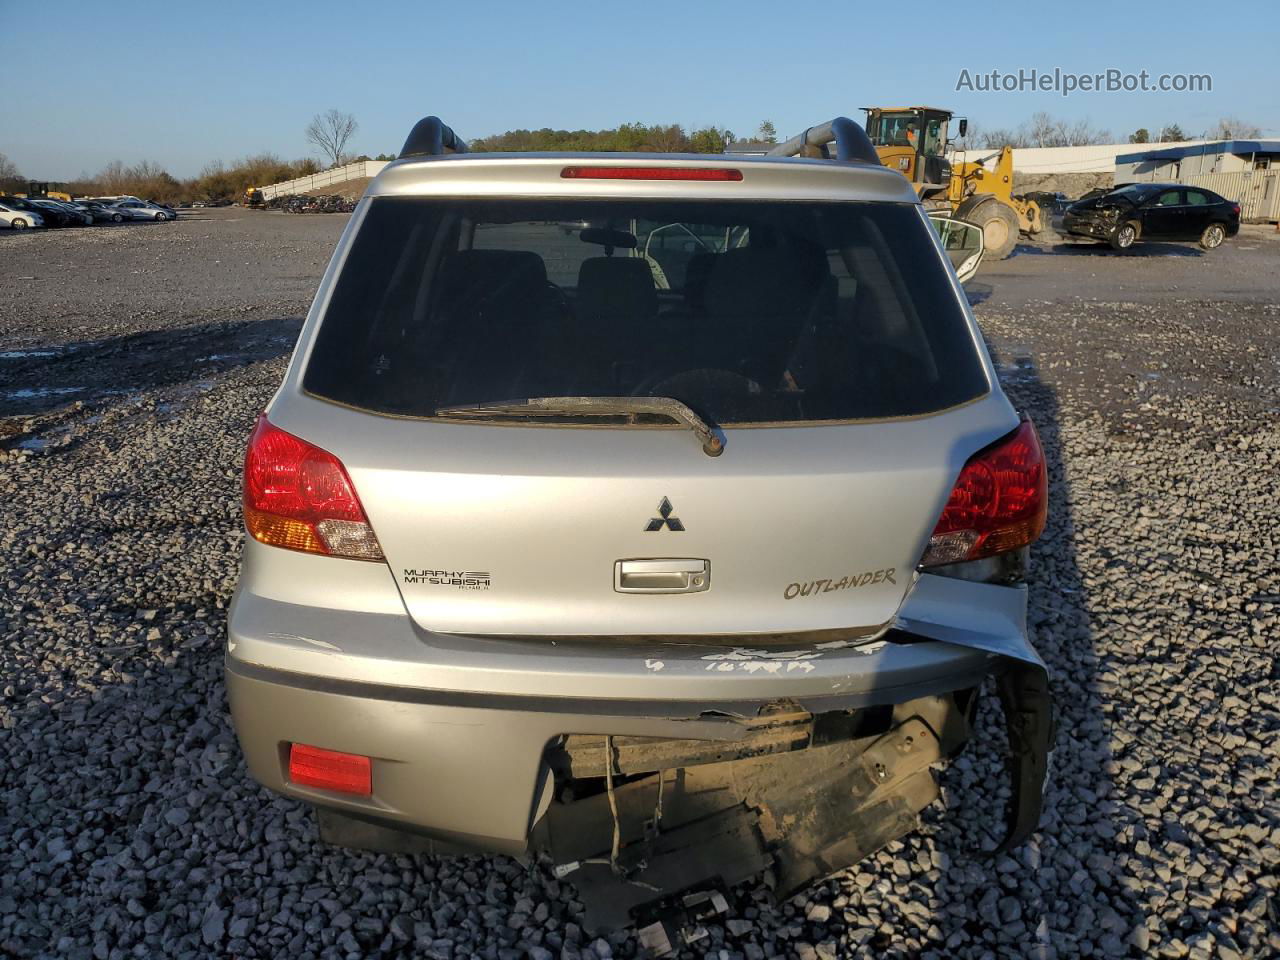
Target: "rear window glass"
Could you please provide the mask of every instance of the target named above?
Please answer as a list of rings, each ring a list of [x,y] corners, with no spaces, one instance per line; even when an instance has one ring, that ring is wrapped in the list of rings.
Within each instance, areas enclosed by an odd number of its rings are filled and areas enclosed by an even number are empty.
[[[357,408],[412,417],[449,416],[441,408],[540,397],[673,397],[716,424],[755,424],[880,418],[931,413],[974,399],[989,389],[978,353],[926,222],[912,205],[860,202],[491,200],[375,198],[351,246],[318,333],[302,383],[309,393]]]

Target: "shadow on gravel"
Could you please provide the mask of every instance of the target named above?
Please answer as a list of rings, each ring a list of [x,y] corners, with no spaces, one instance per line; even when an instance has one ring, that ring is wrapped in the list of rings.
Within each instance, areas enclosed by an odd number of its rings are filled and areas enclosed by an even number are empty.
[[[1049,466],[1049,521],[1044,535],[1031,551],[1028,621],[1033,642],[1048,666],[1058,725],[1039,832],[1019,848],[993,859],[977,850],[992,850],[1003,835],[1003,814],[1011,792],[1003,760],[1008,747],[1003,718],[992,690],[983,698],[973,741],[941,777],[948,808],[936,817],[935,837],[946,889],[936,894],[952,907],[933,916],[950,950],[968,955],[974,947],[1002,956],[1047,958],[1073,954],[1127,957],[1126,935],[1142,917],[1121,917],[1101,904],[1095,914],[1082,907],[1109,878],[1095,851],[1109,850],[1128,819],[1118,808],[1109,721],[1099,680],[1102,670],[1090,622],[1088,582],[1078,563],[1070,487],[1064,467],[1066,444],[1056,389],[1042,381],[1032,356],[1011,350],[1005,357],[990,343],[991,356],[1013,405],[1035,422]],[[1076,928],[1078,916],[1095,916],[1094,928]],[[1088,844],[1069,838],[1068,833],[1094,835]],[[1070,891],[1072,903],[1059,902],[1064,891]]]
[[[1037,255],[1102,256],[1146,259],[1166,257],[1185,258],[1201,258],[1205,252],[1191,245],[1149,241],[1140,243],[1124,251],[1114,250],[1108,243],[1070,242],[1057,242],[1044,246],[1019,243],[1015,249],[1018,255]]]
[[[966,298],[970,306],[976,306],[982,303],[991,297],[994,289],[991,284],[975,281],[971,281],[963,287]]]
[[[212,322],[56,346],[0,351],[0,417],[37,416],[78,401],[86,402],[211,377],[229,369],[279,357],[291,351],[301,326],[302,317],[286,317],[263,320]]]

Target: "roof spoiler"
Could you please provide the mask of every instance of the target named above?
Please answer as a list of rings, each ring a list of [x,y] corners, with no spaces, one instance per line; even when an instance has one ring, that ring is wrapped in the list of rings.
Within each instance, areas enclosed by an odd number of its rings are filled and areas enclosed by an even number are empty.
[[[880,161],[874,147],[862,126],[846,117],[837,117],[827,122],[807,129],[802,133],[772,148],[767,155],[784,157],[799,156],[832,159],[827,145],[834,142],[836,146],[836,161],[861,161],[879,165]]]
[[[446,151],[454,153],[468,153],[468,145],[436,116],[427,116],[416,123],[407,138],[399,155],[400,159],[412,157],[444,155]]]

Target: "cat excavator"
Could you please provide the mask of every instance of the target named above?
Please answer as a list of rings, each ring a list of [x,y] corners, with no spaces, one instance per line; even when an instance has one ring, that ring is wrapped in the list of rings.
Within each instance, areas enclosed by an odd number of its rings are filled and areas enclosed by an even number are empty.
[[[1006,145],[993,153],[970,160],[964,151],[947,156],[949,126],[954,113],[941,107],[864,107],[866,131],[883,165],[899,171],[910,181],[928,208],[949,210],[952,216],[983,228],[985,258],[1004,259],[1013,251],[1020,231],[1034,236],[1045,228],[1044,215],[1035,201],[1013,197],[1012,148]],[[967,118],[958,118],[958,137],[963,138],[967,131]]]

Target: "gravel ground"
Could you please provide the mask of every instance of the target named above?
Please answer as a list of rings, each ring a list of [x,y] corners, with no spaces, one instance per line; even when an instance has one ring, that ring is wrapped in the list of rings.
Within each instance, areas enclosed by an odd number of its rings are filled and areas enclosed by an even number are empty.
[[[345,216],[287,217],[227,210],[176,223],[0,237],[0,645],[0,955],[79,957],[627,957],[637,952],[629,934],[593,941],[582,932],[571,891],[502,858],[435,859],[364,855],[320,847],[308,812],[249,780],[230,729],[221,678],[223,618],[234,585],[239,541],[238,472],[245,435],[277,382],[308,300]],[[1011,394],[1037,420],[1053,466],[1051,526],[1036,551],[1030,614],[1062,708],[1043,829],[1034,841],[995,862],[972,854],[992,825],[1003,735],[989,709],[980,717],[981,737],[942,777],[947,808],[926,810],[921,831],[795,899],[774,905],[765,889],[744,890],[698,955],[717,957],[1263,957],[1280,955],[1280,673],[1276,652],[1280,502],[1280,308],[1274,303],[1280,244],[1242,238],[1211,258],[1020,255],[980,275],[973,298]],[[1179,275],[1161,293],[1148,273]]]

